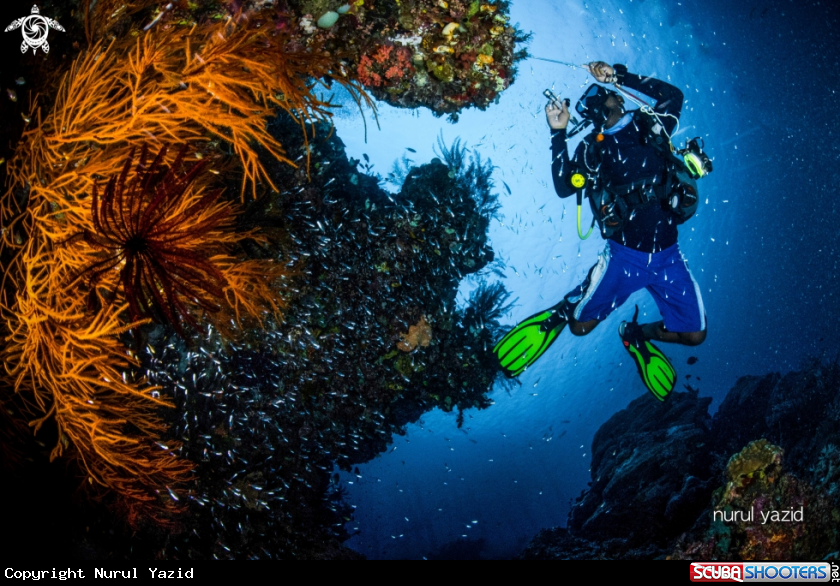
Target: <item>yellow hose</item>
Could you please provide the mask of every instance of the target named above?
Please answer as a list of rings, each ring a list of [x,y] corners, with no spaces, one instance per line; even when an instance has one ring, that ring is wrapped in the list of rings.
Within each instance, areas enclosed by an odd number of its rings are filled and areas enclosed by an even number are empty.
[[[588,239],[591,234],[594,227],[594,220],[587,234],[584,236],[581,229],[581,220],[582,212],[581,208],[582,208],[581,204],[578,204],[577,209],[577,228],[579,237],[582,241]]]

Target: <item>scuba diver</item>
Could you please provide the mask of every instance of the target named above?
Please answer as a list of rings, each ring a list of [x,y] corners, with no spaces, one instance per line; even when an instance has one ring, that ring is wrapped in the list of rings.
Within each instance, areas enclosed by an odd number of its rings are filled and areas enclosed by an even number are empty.
[[[561,199],[577,195],[579,237],[587,239],[580,227],[581,207],[584,191],[599,227],[606,246],[583,282],[554,306],[525,319],[498,342],[494,349],[503,372],[510,378],[520,375],[548,349],[567,324],[574,336],[586,336],[637,290],[645,288],[653,297],[663,319],[654,323],[638,324],[638,305],[632,321],[620,323],[619,334],[623,344],[635,362],[644,385],[661,401],[665,400],[676,384],[676,372],[666,356],[654,345],[653,341],[699,346],[706,339],[706,317],[700,290],[678,248],[678,227],[693,215],[698,205],[697,179],[712,171],[711,162],[702,150],[702,139],[692,139],[684,150],[676,151],[670,141],[677,128],[684,96],[679,89],[663,81],[630,73],[625,66],[594,62],[584,66],[599,83],[613,85],[617,92],[593,82],[574,108],[583,121],[566,133],[571,117],[568,100],[561,101],[546,89],[550,101],[545,110],[551,131],[552,175],[556,192]],[[566,140],[589,126],[593,127],[570,159]],[[652,107],[624,88],[640,92],[655,101]],[[641,107],[625,111],[625,95]]]

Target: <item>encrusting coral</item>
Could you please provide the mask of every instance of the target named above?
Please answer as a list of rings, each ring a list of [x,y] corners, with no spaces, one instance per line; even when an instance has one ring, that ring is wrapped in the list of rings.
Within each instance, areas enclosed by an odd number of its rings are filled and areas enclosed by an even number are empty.
[[[767,479],[771,484],[779,468],[784,453],[783,449],[770,443],[764,438],[750,443],[741,451],[731,457],[727,465],[728,491],[737,491],[750,484],[756,479]]]
[[[158,410],[172,405],[157,389],[131,374],[137,362],[120,337],[150,319],[194,323],[207,316],[229,334],[243,318],[260,324],[283,309],[275,287],[288,270],[277,262],[247,259],[238,243],[259,235],[234,232],[232,203],[221,201],[213,183],[222,171],[241,174],[241,197],[275,187],[259,159],[260,154],[290,164],[280,143],[266,130],[266,119],[283,110],[301,125],[328,118],[330,105],[315,97],[312,80],[331,74],[335,59],[324,52],[295,50],[288,37],[267,26],[256,12],[247,19],[235,17],[185,28],[154,28],[133,38],[94,45],[79,55],[62,81],[50,113],[34,107],[15,157],[8,164],[8,189],[0,201],[3,266],[2,313],[7,342],[3,352],[8,382],[35,432],[48,420],[56,425],[58,440],[50,457],[73,454],[89,486],[120,496],[130,521],[145,517],[164,520],[182,505],[177,494],[189,480],[192,464],[178,456],[179,443],[168,441]],[[149,169],[166,169],[160,192],[124,189],[133,153],[150,145],[159,153]],[[150,259],[139,252],[154,241],[170,257]],[[202,162],[181,176],[184,159],[189,152]],[[127,227],[132,221],[144,224],[130,234]],[[226,157],[221,145],[226,145],[236,157]],[[221,308],[218,318],[206,312]],[[100,196],[101,181],[109,182]]]
[[[700,535],[685,534],[677,542],[670,559],[733,560],[799,560],[820,559],[828,552],[836,549],[838,544],[837,521],[840,517],[840,511],[829,495],[808,482],[782,470],[783,449],[762,439],[750,443],[740,452],[732,456],[727,467],[728,484],[716,490],[713,497],[714,504],[708,529]]]
[[[430,345],[432,338],[432,332],[430,324],[426,320],[425,314],[416,325],[410,326],[407,334],[400,334],[400,340],[397,344],[397,348],[404,352],[413,352],[418,346],[427,347]]]
[[[407,108],[428,107],[437,115],[448,114],[456,121],[459,112],[469,107],[488,108],[515,79],[517,62],[526,57],[527,52],[515,50],[517,45],[529,38],[509,22],[510,3],[505,0],[482,2],[478,0],[403,0],[399,2],[353,2],[341,7],[341,2],[316,2],[291,0],[287,3],[293,14],[280,18],[277,25],[300,31],[308,47],[325,48],[341,56],[348,72],[355,71],[359,79],[374,96],[394,106]],[[326,13],[337,16],[328,27],[322,26],[318,18]]]

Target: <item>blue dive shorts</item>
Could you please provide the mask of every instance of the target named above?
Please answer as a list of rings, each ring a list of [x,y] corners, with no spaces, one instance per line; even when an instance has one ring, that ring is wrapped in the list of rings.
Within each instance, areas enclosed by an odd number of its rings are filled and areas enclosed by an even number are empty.
[[[643,253],[608,240],[606,247],[582,284],[565,297],[574,307],[573,317],[578,321],[603,320],[624,303],[635,292],[644,288],[652,295],[664,321],[665,328],[672,332],[698,332],[706,329],[706,316],[699,287],[689,271],[685,260],[676,244],[658,253]]]

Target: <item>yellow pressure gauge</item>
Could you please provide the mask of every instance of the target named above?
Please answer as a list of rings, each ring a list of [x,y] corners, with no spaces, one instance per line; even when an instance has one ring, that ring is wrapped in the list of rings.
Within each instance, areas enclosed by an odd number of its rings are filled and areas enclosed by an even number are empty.
[[[584,175],[580,173],[574,173],[571,177],[571,185],[577,189],[580,189],[584,187],[586,183],[586,179]]]

